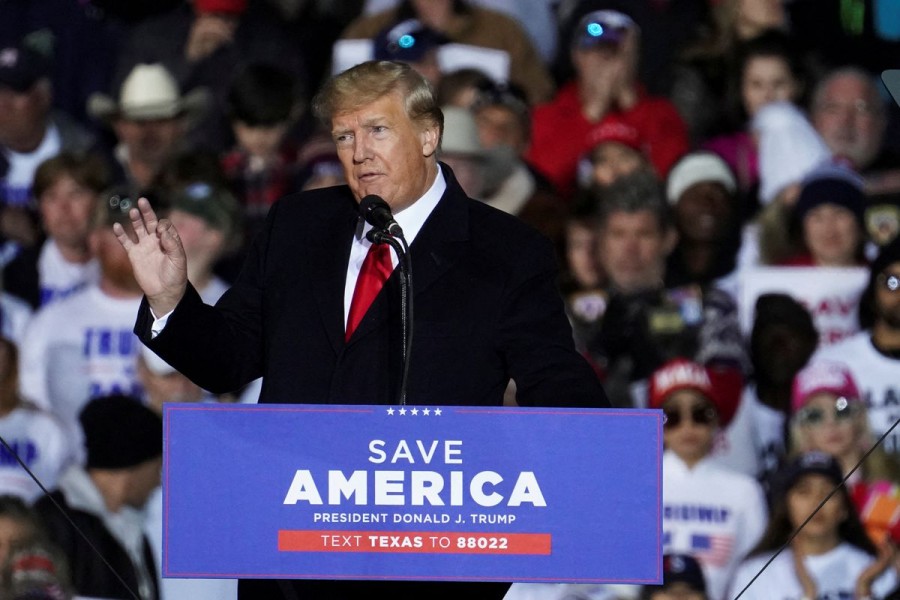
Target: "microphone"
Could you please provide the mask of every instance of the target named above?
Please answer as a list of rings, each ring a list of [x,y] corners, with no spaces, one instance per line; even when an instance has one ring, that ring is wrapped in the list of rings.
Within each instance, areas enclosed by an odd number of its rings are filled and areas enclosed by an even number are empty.
[[[360,212],[365,220],[374,227],[388,232],[390,235],[401,238],[403,237],[402,229],[394,219],[389,205],[380,197],[376,195],[368,195],[361,200],[359,208]]]
[[[402,341],[401,356],[402,372],[398,400],[399,405],[406,405],[409,370],[409,363],[413,333],[413,304],[411,259],[408,245],[398,224],[394,219],[389,205],[378,195],[368,195],[360,201],[359,210],[364,219],[373,227],[366,235],[367,239],[374,244],[387,244],[393,248],[399,260],[399,273],[401,304]]]

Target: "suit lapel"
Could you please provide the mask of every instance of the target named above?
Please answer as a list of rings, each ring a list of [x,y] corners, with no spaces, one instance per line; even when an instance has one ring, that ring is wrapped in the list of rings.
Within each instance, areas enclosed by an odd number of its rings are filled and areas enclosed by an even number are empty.
[[[327,335],[335,353],[339,353],[344,345],[344,292],[348,262],[353,237],[358,219],[354,201],[350,206],[350,210],[340,210],[325,221],[318,230],[321,234],[309,243],[309,262],[313,278],[312,289],[321,314]]]
[[[459,186],[449,168],[444,167],[443,171],[447,182],[447,188],[441,200],[428,218],[411,246],[411,254],[414,292],[418,295],[426,290],[455,264],[464,249],[469,236],[468,216],[468,203],[472,201],[465,194]]]
[[[456,181],[450,169],[442,165],[447,187],[443,196],[423,225],[410,247],[412,279],[414,299],[426,290],[455,264],[465,248],[465,243],[468,239],[468,202],[471,202]],[[400,270],[398,266],[393,272],[385,287],[379,295],[351,338],[351,343],[374,331],[390,317],[390,306],[400,307]],[[391,298],[399,299],[395,302],[390,302]]]

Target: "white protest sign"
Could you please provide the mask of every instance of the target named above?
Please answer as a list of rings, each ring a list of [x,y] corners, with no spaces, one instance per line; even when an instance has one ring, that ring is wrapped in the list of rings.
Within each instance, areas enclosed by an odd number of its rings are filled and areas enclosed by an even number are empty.
[[[748,336],[752,328],[756,301],[759,296],[765,293],[784,293],[790,295],[808,309],[820,334],[820,346],[830,345],[859,331],[858,318],[858,308],[859,300],[868,280],[868,270],[863,267],[835,268],[824,267],[759,267],[747,269],[739,277],[739,315],[742,331]]]

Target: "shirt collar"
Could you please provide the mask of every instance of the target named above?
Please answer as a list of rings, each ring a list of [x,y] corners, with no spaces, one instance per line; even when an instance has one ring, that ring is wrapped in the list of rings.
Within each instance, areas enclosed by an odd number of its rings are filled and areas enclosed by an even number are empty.
[[[423,225],[442,197],[447,187],[440,165],[438,165],[435,180],[423,196],[406,208],[393,215],[402,230],[407,244],[411,244]],[[361,228],[357,228],[357,238],[362,239],[373,227],[360,218]]]

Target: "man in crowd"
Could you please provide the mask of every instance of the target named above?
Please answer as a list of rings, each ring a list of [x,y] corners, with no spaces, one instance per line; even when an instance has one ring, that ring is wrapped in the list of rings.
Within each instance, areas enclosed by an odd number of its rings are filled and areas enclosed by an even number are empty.
[[[854,67],[842,67],[828,72],[819,83],[813,93],[810,109],[811,121],[830,149],[837,156],[849,160],[855,170],[863,174],[872,176],[871,184],[878,184],[876,177],[893,171],[895,176],[900,167],[900,158],[886,147],[885,140],[888,123],[887,107],[873,77],[864,71]],[[895,180],[894,185],[899,186],[892,191],[900,190],[900,184]]]
[[[35,174],[34,190],[42,225],[46,235],[37,263],[37,278],[39,289],[39,300],[41,307],[60,300],[97,281],[99,277],[99,263],[90,251],[88,240],[91,228],[91,220],[102,192],[108,188],[108,178],[106,166],[98,155],[90,154],[79,155],[66,152],[42,163]]]
[[[866,228],[873,241],[881,247],[900,231],[900,213],[897,206],[897,198],[900,193],[900,154],[887,144],[889,119],[888,109],[876,81],[871,74],[856,67],[838,67],[826,73],[813,92],[810,109],[811,121],[830,149],[836,156],[849,160],[854,169],[862,175],[868,200],[866,214]]]
[[[739,205],[736,179],[725,161],[712,152],[698,151],[684,155],[673,167],[666,182],[666,195],[671,208],[679,240],[668,259],[666,276],[669,287],[695,283],[704,286],[712,285],[730,292],[733,297],[737,297],[736,259],[741,240]]]
[[[162,463],[162,419],[137,398],[121,395],[110,395],[97,398],[86,405],[79,417],[86,453],[85,465],[74,465],[64,473],[57,488],[36,502],[35,507],[51,539],[62,551],[70,568],[73,587],[80,597],[115,598],[133,597],[142,600],[159,599],[157,569],[149,543],[143,531],[146,517],[143,510],[152,492],[159,486]]]
[[[868,284],[863,293],[859,308],[860,332],[835,344],[823,347],[811,360],[828,359],[844,362],[849,367],[867,405],[871,429],[874,434],[879,436],[888,430],[900,417],[900,381],[897,377],[897,370],[900,365],[900,238],[896,238],[882,249],[871,265]],[[895,429],[884,442],[885,450],[900,456],[900,434]]]
[[[665,287],[666,261],[678,239],[669,210],[657,180],[651,172],[639,171],[615,181],[600,204],[599,221],[601,265],[608,279],[609,301],[598,335],[588,345],[592,357],[606,373],[606,385],[614,404],[644,406],[646,378],[667,360],[685,356],[703,364],[724,364],[741,371],[746,362],[734,303],[726,293],[714,288],[703,289],[698,284],[669,288]]]
[[[138,64],[123,82],[117,99],[98,93],[91,96],[88,102],[88,112],[94,117],[109,124],[113,129],[118,142],[113,151],[112,163],[115,181],[128,188],[135,197],[149,188],[165,164],[185,146],[185,137],[192,122],[206,111],[209,101],[207,93],[199,88],[183,95],[175,78],[163,64]]]
[[[191,146],[211,150],[220,149],[230,144],[232,139],[227,120],[227,97],[233,76],[244,64],[259,62],[277,65],[303,81],[319,81],[310,74],[318,69],[318,65],[308,64],[298,35],[287,28],[272,3],[243,0],[192,0],[168,4],[173,7],[143,20],[132,28],[117,57],[113,80],[114,90],[141,64],[160,64],[169,72],[182,90],[206,89],[210,93],[204,114],[198,116],[189,134]]]
[[[533,112],[531,145],[527,158],[538,170],[553,182],[564,197],[571,198],[575,187],[579,160],[592,148],[595,130],[611,121],[624,123],[635,128],[643,141],[650,160],[660,177],[665,177],[673,163],[689,149],[686,126],[672,103],[663,98],[647,95],[637,80],[637,64],[640,51],[640,29],[627,14],[611,10],[589,12],[582,19],[572,38],[570,50],[575,71],[575,78],[564,86],[552,101],[536,107]]]
[[[349,186],[314,190],[278,203],[238,279],[214,308],[204,304],[186,278],[186,260],[178,232],[168,220],[159,221],[147,201],[141,199],[127,231],[121,224],[114,229],[129,255],[146,298],[135,327],[147,345],[205,389],[215,392],[231,391],[262,375],[261,403],[293,402],[299,389],[313,402],[394,404],[400,392],[400,275],[390,275],[395,258],[365,237],[371,227],[360,218],[357,205],[366,195],[379,195],[394,212],[410,246],[415,276],[416,338],[406,394],[410,402],[501,406],[510,379],[516,383],[518,404],[608,406],[600,381],[576,350],[556,284],[556,266],[551,243],[513,217],[467,198],[450,169],[436,161],[444,119],[425,79],[407,64],[372,61],[351,68],[326,84],[315,102],[316,112],[330,128]],[[394,598],[418,598],[447,593],[501,599],[509,584],[473,583],[298,581],[282,585],[309,597],[346,597],[383,592]],[[239,588],[242,598],[284,597],[276,581],[243,580]],[[369,294],[368,309],[360,300]],[[432,368],[453,363],[453,369]]]
[[[223,187],[205,182],[194,182],[172,191],[169,218],[180,234],[187,257],[187,276],[205,303],[215,304],[229,285],[213,272],[217,262],[233,246],[239,235],[239,206],[233,195]]]
[[[42,162],[64,151],[84,152],[94,145],[94,136],[61,111],[53,111],[53,88],[51,82],[51,66],[49,58],[23,42],[0,49],[0,263],[4,289],[27,301],[33,307],[37,305],[37,284],[33,266],[42,232],[33,205],[32,186],[36,170]]]
[[[52,110],[53,90],[50,80],[51,67],[49,58],[24,43],[0,49],[0,200],[7,206],[26,207],[31,199],[31,187],[35,171],[40,163],[64,150],[85,151],[93,145],[94,140],[90,133],[63,114]]]
[[[77,415],[88,400],[94,397],[116,393],[140,397],[142,391],[136,373],[136,363],[140,344],[133,332],[133,317],[140,304],[141,294],[127,256],[111,230],[113,222],[128,219],[127,210],[134,204],[130,199],[113,196],[98,202],[91,218],[88,240],[91,253],[99,259],[100,280],[63,299],[37,311],[28,326],[22,343],[21,370],[21,391],[26,398],[55,413],[68,425],[77,437]]]

